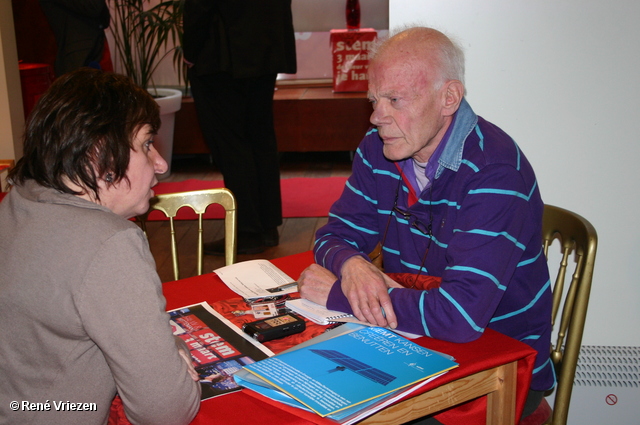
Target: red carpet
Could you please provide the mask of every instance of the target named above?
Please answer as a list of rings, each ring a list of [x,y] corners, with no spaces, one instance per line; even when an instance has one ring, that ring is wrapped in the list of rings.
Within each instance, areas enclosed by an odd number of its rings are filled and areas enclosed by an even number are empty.
[[[347,177],[328,177],[326,178],[293,178],[281,179],[281,187],[284,218],[303,217],[323,217],[328,215],[329,208],[341,194]],[[161,182],[154,189],[155,194],[169,193],[223,187],[222,180],[206,181],[192,179],[180,182]],[[205,214],[205,218],[222,218],[222,207],[213,204]],[[194,219],[198,217],[188,208],[183,208],[178,215],[177,219]],[[149,216],[149,220],[159,220],[166,219],[160,211],[154,211]]]

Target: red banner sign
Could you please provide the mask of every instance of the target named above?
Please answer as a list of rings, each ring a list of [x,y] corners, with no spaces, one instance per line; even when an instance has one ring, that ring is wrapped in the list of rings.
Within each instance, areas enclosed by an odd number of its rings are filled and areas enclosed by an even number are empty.
[[[333,61],[333,88],[334,92],[366,92],[368,89],[368,73],[369,54],[372,46],[377,36],[377,32],[373,29],[367,28],[368,29],[350,30],[331,30],[330,38]]]

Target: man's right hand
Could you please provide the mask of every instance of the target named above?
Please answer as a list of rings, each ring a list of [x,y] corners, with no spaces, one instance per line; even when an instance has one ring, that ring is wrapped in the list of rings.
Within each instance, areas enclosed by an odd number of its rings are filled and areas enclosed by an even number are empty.
[[[397,321],[391,300],[388,294],[388,287],[402,287],[389,278],[375,266],[360,256],[354,256],[346,261],[343,265],[341,272],[342,291],[347,298],[355,315],[359,319],[378,326],[396,328]]]

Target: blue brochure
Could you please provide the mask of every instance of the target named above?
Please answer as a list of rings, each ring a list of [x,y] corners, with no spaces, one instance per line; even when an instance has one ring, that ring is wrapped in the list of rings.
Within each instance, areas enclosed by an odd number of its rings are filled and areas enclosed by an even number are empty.
[[[458,366],[454,361],[419,345],[389,330],[378,327],[366,327],[247,365],[244,369],[265,381],[272,386],[322,416],[331,415],[391,393],[449,370]]]

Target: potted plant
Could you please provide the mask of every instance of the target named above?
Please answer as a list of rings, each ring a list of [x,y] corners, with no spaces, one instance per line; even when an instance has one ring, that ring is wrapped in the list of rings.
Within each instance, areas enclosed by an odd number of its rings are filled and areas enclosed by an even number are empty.
[[[156,139],[156,147],[169,166],[168,172],[160,178],[169,176],[173,147],[173,136],[175,113],[181,108],[182,94],[180,90],[156,87],[153,81],[153,75],[161,61],[169,55],[173,53],[173,64],[180,79],[185,75],[183,66],[181,45],[182,33],[183,0],[108,0],[112,13],[112,20],[110,27],[115,46],[116,65],[139,85],[149,91],[156,99],[161,109],[162,126]]]

